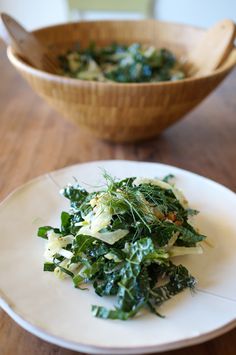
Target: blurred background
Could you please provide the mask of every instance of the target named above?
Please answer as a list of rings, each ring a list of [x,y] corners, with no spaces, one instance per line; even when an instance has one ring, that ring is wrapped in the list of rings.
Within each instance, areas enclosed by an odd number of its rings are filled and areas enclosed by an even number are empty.
[[[128,19],[155,18],[161,20],[172,21],[204,27],[209,27],[219,20],[225,18],[230,18],[236,22],[236,0],[140,0],[42,0],[38,1],[26,0],[0,0],[0,11],[8,13],[13,16],[29,29],[32,29],[52,24],[76,20],[107,19]]]

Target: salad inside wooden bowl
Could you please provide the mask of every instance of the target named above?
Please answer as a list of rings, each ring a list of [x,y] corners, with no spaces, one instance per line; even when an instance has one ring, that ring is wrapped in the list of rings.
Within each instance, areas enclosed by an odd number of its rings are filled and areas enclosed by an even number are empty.
[[[110,81],[124,83],[153,82],[182,80],[186,76],[181,61],[177,59],[173,52],[167,49],[163,48],[158,49],[151,45],[143,45],[139,43],[133,43],[129,45],[124,45],[115,43],[102,47],[98,47],[95,42],[91,42],[85,49],[80,48],[79,43],[74,48],[59,56],[61,73],[66,76],[83,80],[92,80],[105,82]]]
[[[130,51],[136,55],[141,51],[142,56],[150,52],[155,57],[168,59],[165,63],[170,80],[166,81],[160,81],[156,79],[166,79],[166,75],[160,67],[158,74],[155,68],[154,78],[146,76],[144,68],[141,62],[141,79],[134,70],[133,74],[128,73],[132,80],[127,80],[127,76],[120,75],[120,70],[114,68],[106,73],[109,77],[107,81],[83,80],[75,78],[77,69],[72,76],[55,75],[32,67],[18,56],[10,46],[8,50],[8,55],[11,62],[29,83],[35,91],[47,101],[66,118],[83,128],[96,137],[115,142],[132,142],[147,139],[156,136],[165,129],[179,120],[202,101],[225,77],[234,68],[236,61],[236,49],[233,50],[219,68],[210,74],[195,78],[189,76],[181,80],[174,80],[172,69],[169,64],[173,61],[171,53],[175,56],[177,62],[188,56],[196,45],[202,41],[205,31],[191,26],[150,20],[140,21],[87,21],[53,26],[33,31],[38,39],[54,53],[56,58],[74,48],[79,43],[79,51],[86,52],[90,43],[94,42],[96,46],[92,51],[98,52],[114,43],[125,48],[113,47],[111,55],[123,52]],[[169,52],[163,52],[162,48],[166,48]]]

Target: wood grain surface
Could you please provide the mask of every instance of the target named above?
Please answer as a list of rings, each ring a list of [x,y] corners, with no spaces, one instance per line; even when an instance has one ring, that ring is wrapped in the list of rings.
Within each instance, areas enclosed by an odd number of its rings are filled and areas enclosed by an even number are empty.
[[[124,159],[168,163],[201,174],[217,181],[236,191],[236,72],[232,73],[218,89],[200,106],[188,115],[185,120],[181,121],[154,140],[138,144],[121,145],[102,142],[94,139],[84,133],[80,129],[65,121],[31,90],[24,81],[10,65],[7,60],[4,47],[0,42],[0,198],[2,199],[16,187],[34,177],[52,170],[64,167],[71,164],[101,159]],[[71,355],[76,353],[47,343],[30,334],[13,322],[6,313],[0,310],[0,355],[22,355],[27,354],[42,355]],[[208,355],[236,355],[236,329],[229,333],[200,345],[165,353],[167,355],[193,355],[197,354]]]

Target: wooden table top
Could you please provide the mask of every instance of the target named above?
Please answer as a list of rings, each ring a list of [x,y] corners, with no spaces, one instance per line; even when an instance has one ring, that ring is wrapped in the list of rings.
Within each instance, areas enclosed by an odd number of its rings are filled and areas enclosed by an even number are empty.
[[[82,162],[105,159],[124,159],[142,161],[159,162],[174,165],[208,177],[217,181],[236,191],[236,72],[232,73],[216,91],[182,121],[170,128],[155,140],[136,144],[123,145],[107,143],[93,139],[78,128],[67,122],[45,102],[32,91],[7,60],[4,46],[0,42],[0,173],[0,199],[2,199],[16,187],[34,177],[65,166]],[[0,355],[24,355],[25,353],[37,355],[46,354],[71,355],[76,353],[45,342],[27,332],[18,326],[4,311],[0,311]],[[197,354],[236,355],[236,328],[226,334],[203,344],[165,353],[173,355],[192,355]]]

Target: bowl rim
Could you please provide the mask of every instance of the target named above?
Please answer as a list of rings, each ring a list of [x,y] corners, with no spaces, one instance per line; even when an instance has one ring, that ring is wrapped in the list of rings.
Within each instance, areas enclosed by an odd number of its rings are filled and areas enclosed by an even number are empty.
[[[219,68],[208,74],[197,77],[188,77],[180,80],[172,81],[148,82],[133,83],[107,82],[88,80],[83,80],[50,73],[34,67],[23,60],[14,50],[13,45],[7,45],[7,54],[9,61],[17,68],[40,79],[51,81],[51,82],[68,84],[74,86],[87,86],[112,87],[116,86],[120,88],[137,87],[141,88],[150,87],[171,86],[171,87],[185,83],[200,81],[204,79],[208,79],[221,74],[226,73],[233,69],[236,65],[236,60],[232,63],[226,64],[222,63]],[[132,20],[111,20],[106,20],[77,21],[56,24],[38,28],[30,32],[37,34],[38,32],[58,27],[65,27],[69,25],[73,25],[83,23],[89,24],[94,23],[124,22],[129,23],[152,22],[156,22],[164,24],[176,25],[182,27],[187,27],[205,32],[206,30],[200,27],[187,24],[171,22],[172,21],[161,21],[152,19]],[[227,58],[229,57],[232,52],[236,52],[236,47],[235,44]]]
[[[87,20],[78,20],[80,21],[74,20],[65,22],[61,22],[41,27],[38,27],[28,32],[30,32],[35,34],[38,32],[51,29],[57,27],[65,27],[69,25],[85,24],[88,25],[96,23],[102,24],[105,23],[149,23],[158,23],[166,25],[172,25],[180,27],[187,27],[204,32],[208,29],[205,28],[200,26],[188,24],[186,23],[169,21],[156,19],[149,18],[143,19],[109,19]]]

